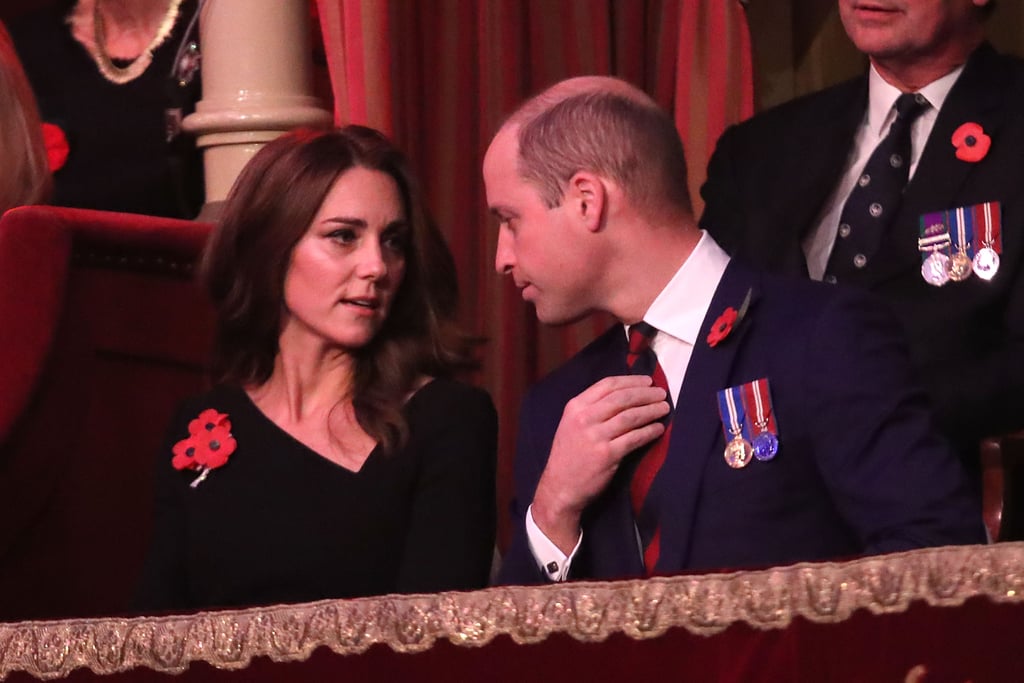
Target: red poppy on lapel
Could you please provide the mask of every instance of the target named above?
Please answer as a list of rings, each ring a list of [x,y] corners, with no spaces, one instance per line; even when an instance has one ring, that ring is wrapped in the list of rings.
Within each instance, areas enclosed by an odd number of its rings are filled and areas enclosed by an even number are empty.
[[[738,311],[732,307],[727,307],[719,317],[714,322],[706,339],[709,347],[714,347],[727,338],[743,319],[750,305],[753,293],[753,289],[748,289],[745,297]]]
[[[991,145],[991,138],[985,134],[983,129],[978,123],[968,122],[963,124],[954,131],[951,141],[956,150],[956,157],[963,161],[975,163],[983,159],[988,152]]]
[[[48,123],[41,124],[44,143],[48,162],[48,166],[51,173],[55,172],[64,166],[69,153],[69,144],[66,135],[60,127],[54,124]]]
[[[720,342],[729,336],[738,317],[738,313],[736,309],[732,307],[728,307],[715,321],[707,337],[707,342],[710,347],[714,347]]]
[[[179,470],[191,469],[200,471],[200,476],[190,485],[194,487],[204,480],[210,471],[226,464],[231,454],[235,451],[237,444],[231,433],[231,424],[227,414],[221,413],[213,409],[206,409],[188,424],[189,436],[172,446],[172,466]]]

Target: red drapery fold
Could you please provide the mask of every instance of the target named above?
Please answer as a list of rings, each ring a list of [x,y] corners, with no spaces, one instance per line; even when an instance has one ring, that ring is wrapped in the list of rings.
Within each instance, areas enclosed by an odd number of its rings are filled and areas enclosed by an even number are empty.
[[[690,190],[698,215],[701,209],[698,192],[714,143],[726,126],[753,114],[753,80],[749,38],[744,11],[736,0],[317,0],[334,94],[336,122],[369,124],[390,134],[409,155],[423,183],[429,208],[448,238],[459,270],[465,323],[489,339],[479,382],[493,393],[501,418],[498,502],[503,509],[508,502],[519,402],[527,386],[580,348],[610,323],[600,315],[564,329],[540,327],[512,284],[492,271],[496,232],[487,211],[480,171],[483,153],[502,119],[528,96],[561,79],[581,74],[613,74],[642,87],[673,114],[688,151]]]
[[[316,0],[335,100],[334,115],[337,122],[364,123],[391,134],[393,121],[391,91],[389,84],[390,63],[388,14],[386,3],[375,0]]]

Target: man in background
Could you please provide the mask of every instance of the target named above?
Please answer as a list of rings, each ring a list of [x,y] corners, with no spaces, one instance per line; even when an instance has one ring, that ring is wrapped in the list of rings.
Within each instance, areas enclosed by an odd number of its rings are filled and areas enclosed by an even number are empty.
[[[994,4],[989,0],[838,0],[839,13],[851,41],[871,59],[865,76],[779,106],[732,128],[720,138],[701,192],[707,206],[700,222],[730,254],[766,269],[870,290],[889,303],[908,335],[912,361],[933,405],[938,422],[977,481],[979,440],[1024,428],[1024,76],[1022,61],[998,53],[985,41],[985,22]]]

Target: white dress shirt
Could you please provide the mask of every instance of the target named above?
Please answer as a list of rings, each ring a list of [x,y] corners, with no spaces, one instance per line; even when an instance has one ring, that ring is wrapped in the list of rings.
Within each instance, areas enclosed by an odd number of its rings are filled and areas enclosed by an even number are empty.
[[[691,254],[651,305],[642,319],[659,331],[651,344],[666,377],[673,404],[677,403],[682,383],[701,327],[729,260],[728,256],[706,231],[701,231],[701,238]],[[533,519],[531,505],[526,512],[526,528],[531,551],[540,568],[551,581],[562,581],[566,579],[571,565],[582,540],[582,532],[572,552],[567,556],[543,534]],[[686,419],[677,414],[673,420]],[[628,326],[623,326],[624,332],[628,336]],[[638,555],[643,555],[638,541]]]
[[[815,226],[805,238],[802,244],[810,277],[816,280],[822,280],[834,244],[843,207],[874,150],[885,137],[896,116],[894,106],[897,98],[903,93],[883,79],[872,65],[869,75],[869,103],[862,122],[857,130],[852,148],[839,183],[827,202]],[[923,150],[948,93],[963,70],[962,66],[925,86],[918,91],[931,104],[914,121],[911,128],[911,160],[908,180],[913,177]]]

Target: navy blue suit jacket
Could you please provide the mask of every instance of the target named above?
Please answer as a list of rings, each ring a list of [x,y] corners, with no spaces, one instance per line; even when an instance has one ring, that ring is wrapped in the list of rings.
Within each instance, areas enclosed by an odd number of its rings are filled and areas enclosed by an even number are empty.
[[[899,210],[877,253],[850,283],[873,292],[890,305],[907,333],[912,362],[932,401],[940,429],[953,440],[968,467],[978,468],[978,440],[1024,427],[1024,257],[1024,62],[982,45],[972,56],[943,104]],[[814,227],[824,205],[837,186],[868,101],[867,75],[776,107],[727,130],[719,140],[701,192],[706,204],[701,223],[725,250],[751,264],[773,272],[807,276],[801,242]],[[926,284],[920,275],[919,218],[922,214],[982,203],[995,200],[1002,204],[1003,255],[1000,270],[989,283],[976,277],[939,288]],[[980,124],[992,142],[986,157],[975,163],[957,160],[951,140],[954,131],[967,121]]]
[[[984,542],[980,505],[949,445],[934,433],[923,395],[912,383],[902,335],[892,317],[868,295],[798,279],[781,279],[748,270],[734,261],[728,266],[705,319],[679,394],[668,456],[651,489],[660,509],[661,553],[656,572],[772,565],[948,544]],[[565,403],[603,377],[625,373],[626,340],[618,324],[530,390],[523,403],[515,468],[514,535],[498,579],[505,584],[544,580],[527,545],[524,517],[542,473]],[[609,579],[643,574],[629,501],[626,462],[601,496],[584,511],[583,542],[571,570],[571,577]],[[718,390],[768,377],[781,443],[776,459],[732,470],[723,459],[725,441],[716,401]],[[729,306],[739,308],[749,290],[752,301],[745,316],[724,341],[712,348],[705,341],[713,321]]]

